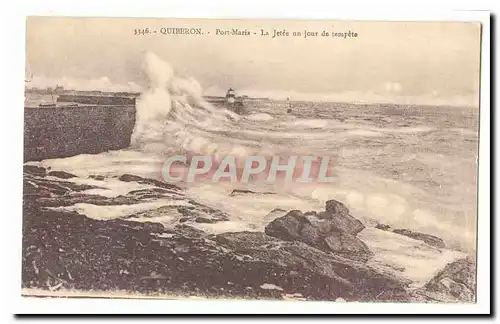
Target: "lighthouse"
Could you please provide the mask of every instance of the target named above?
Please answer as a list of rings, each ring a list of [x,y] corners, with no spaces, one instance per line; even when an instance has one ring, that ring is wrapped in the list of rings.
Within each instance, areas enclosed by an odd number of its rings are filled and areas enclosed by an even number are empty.
[[[231,88],[229,88],[226,93],[226,95],[224,99],[224,102],[225,108],[230,110],[238,114],[242,114],[244,105],[243,100],[244,98],[240,96],[236,96],[235,90]]]
[[[226,96],[226,103],[231,105],[235,103],[235,98],[236,98],[234,89],[231,88],[227,91]]]

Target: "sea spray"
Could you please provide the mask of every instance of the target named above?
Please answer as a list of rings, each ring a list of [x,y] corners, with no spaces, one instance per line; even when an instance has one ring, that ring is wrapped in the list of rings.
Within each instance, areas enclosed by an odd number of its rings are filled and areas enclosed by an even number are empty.
[[[184,151],[200,150],[194,153],[203,153],[204,147],[191,147],[190,144],[199,143],[201,138],[210,139],[211,127],[222,127],[238,120],[239,116],[224,108],[215,108],[203,98],[203,92],[199,83],[192,78],[184,78],[177,76],[172,68],[153,53],[146,53],[144,61],[144,69],[149,81],[149,85],[146,91],[142,93],[137,102],[136,122],[131,141],[132,147],[144,151],[154,150],[158,153],[167,152],[177,149]],[[211,150],[222,146],[215,143],[210,143],[206,140],[206,149]]]

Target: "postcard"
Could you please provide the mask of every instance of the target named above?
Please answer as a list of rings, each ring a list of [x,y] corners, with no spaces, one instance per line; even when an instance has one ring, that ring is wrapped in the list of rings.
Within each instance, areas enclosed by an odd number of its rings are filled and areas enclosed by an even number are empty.
[[[407,21],[129,18],[31,16],[27,18],[24,126],[22,271],[22,295],[27,296],[171,299],[325,301],[336,303],[476,303],[477,227],[478,215],[478,166],[482,24],[475,22],[445,21]]]

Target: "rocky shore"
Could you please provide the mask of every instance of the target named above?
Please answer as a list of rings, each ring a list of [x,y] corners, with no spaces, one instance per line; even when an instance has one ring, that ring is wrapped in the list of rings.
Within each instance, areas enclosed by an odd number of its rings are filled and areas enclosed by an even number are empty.
[[[22,287],[53,291],[64,290],[105,292],[124,291],[149,295],[198,296],[218,298],[285,299],[363,301],[386,302],[473,302],[475,293],[475,264],[466,258],[449,264],[425,285],[417,289],[410,288],[409,280],[378,270],[368,264],[374,253],[357,235],[367,226],[354,217],[341,202],[329,200],[323,212],[284,211],[284,215],[270,221],[263,232],[230,232],[214,235],[196,228],[196,224],[204,223],[211,224],[228,221],[230,217],[222,211],[190,199],[181,188],[155,180],[126,174],[115,179],[125,184],[132,183],[143,187],[115,196],[98,194],[104,189],[97,184],[105,177],[98,174],[90,177],[96,185],[74,181],[77,176],[61,171],[50,171],[40,167],[25,165],[24,171],[23,216],[23,262]],[[444,243],[440,238],[403,229],[393,230],[383,225],[376,225],[379,230],[392,232],[421,241],[436,248],[444,248]],[[129,213],[113,215],[106,208],[111,206],[126,209]],[[240,191],[231,194],[254,194]],[[138,208],[147,204],[147,208]]]

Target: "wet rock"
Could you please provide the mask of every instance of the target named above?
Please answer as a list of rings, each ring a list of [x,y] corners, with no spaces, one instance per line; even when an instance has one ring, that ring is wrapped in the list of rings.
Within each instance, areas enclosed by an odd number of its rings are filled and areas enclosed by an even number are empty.
[[[476,282],[476,263],[467,259],[460,259],[449,264],[424,286],[426,292],[434,293],[438,296],[446,298],[447,297],[464,302],[473,302],[475,298]]]
[[[128,182],[135,182],[154,186],[166,189],[168,189],[176,191],[180,191],[182,189],[177,186],[153,179],[145,178],[138,176],[129,174],[125,174],[119,177],[120,182],[121,181]]]
[[[102,181],[106,178],[104,176],[100,175],[89,175],[88,178],[100,181]]]
[[[390,230],[391,227],[389,225],[383,224],[376,224],[375,228],[386,231]]]
[[[60,180],[49,180],[45,178],[42,179],[38,178],[24,178],[25,181],[29,181],[33,183],[42,188],[45,188],[57,195],[62,195],[66,193],[83,191],[91,189],[102,189],[101,187],[83,184],[79,184],[72,182]]]
[[[175,226],[173,232],[183,237],[194,238],[202,238],[206,236],[207,234],[203,231],[194,227],[188,225],[182,224]]]
[[[118,289],[134,293],[148,294],[165,292],[172,295],[185,296],[195,295],[209,297],[240,297],[256,299],[282,299],[284,294],[297,290],[310,299],[328,299],[331,285],[332,295],[337,287],[333,286],[328,277],[306,269],[284,266],[268,260],[251,260],[243,255],[232,251],[228,247],[202,237],[200,232],[192,228],[179,226],[169,233],[152,233],[151,225],[126,221],[102,221],[94,220],[72,213],[38,210],[33,206],[24,209],[23,248],[23,263],[22,286],[27,288],[48,289],[62,288],[84,291],[112,292]],[[283,291],[270,290],[261,288],[265,283],[281,287]]]
[[[215,223],[218,221],[213,219],[202,217],[197,217],[195,220],[196,223]]]
[[[366,244],[354,236],[337,227],[335,222],[330,219],[320,219],[312,215],[306,216],[299,211],[291,211],[286,215],[274,220],[265,227],[265,234],[287,241],[299,241],[318,249],[327,252],[331,252],[342,255],[349,258],[365,261],[372,255]]]
[[[176,209],[184,218],[188,220],[192,220],[199,223],[213,223],[221,221],[229,221],[229,216],[225,213],[219,210],[200,203],[198,203],[190,199],[188,202],[193,206],[183,206]]]
[[[329,200],[326,204],[326,211],[318,213],[317,217],[321,219],[327,219],[331,221],[337,228],[352,235],[355,235],[364,229],[365,227],[362,222],[355,218],[349,214],[349,210],[341,203],[337,201],[333,200]]]
[[[301,239],[300,232],[304,224],[308,224],[309,222],[302,212],[297,210],[293,210],[288,213],[284,216],[274,220],[265,227],[265,232],[267,235],[282,239],[288,241],[297,240]]]
[[[163,225],[159,223],[149,222],[144,222],[143,224],[143,228],[145,231],[154,232],[152,233],[158,232],[160,233],[164,231],[164,227]]]
[[[294,268],[296,272],[301,273],[305,270],[328,277],[327,282],[323,288],[319,288],[320,282],[311,282],[311,287],[295,288],[295,293],[300,293],[304,296],[310,296],[312,292],[321,295],[329,295],[328,300],[335,300],[338,296],[350,301],[355,300],[393,300],[403,301],[409,298],[404,288],[406,284],[399,280],[379,273],[360,262],[323,252],[304,243],[295,241],[284,242],[278,239],[259,232],[239,232],[235,233],[225,233],[216,236],[216,242],[226,246],[235,252],[249,256],[254,262],[258,260],[272,262],[282,266],[286,266]],[[285,287],[289,285],[275,284],[280,287]]]
[[[145,178],[139,176],[128,174],[124,174],[119,177],[120,182],[121,181],[128,182],[132,182],[132,181],[136,182],[143,181]]]
[[[338,201],[334,200],[330,200],[326,202],[325,210],[331,214],[334,215],[348,215],[349,211],[347,207],[342,203]]]
[[[38,202],[41,207],[57,207],[70,206],[79,203],[86,203],[94,205],[101,205],[99,206],[108,205],[116,205],[118,201],[122,204],[131,204],[136,203],[132,201],[128,201],[120,200],[117,196],[117,199],[104,197],[97,195],[80,195],[76,194],[73,196],[67,196],[45,197],[38,198]]]
[[[356,259],[366,262],[372,255],[372,253],[366,244],[362,241],[356,237],[347,233],[337,232],[333,232],[328,236],[324,238],[324,241],[328,247],[330,251],[339,254],[348,256],[349,258]]]
[[[179,193],[180,192],[161,188],[149,188],[147,189],[143,189],[130,191],[128,194],[131,195],[138,196],[136,197],[152,196],[161,197],[165,195],[163,194],[172,194],[179,195]]]
[[[446,246],[444,242],[441,238],[428,234],[421,233],[419,232],[415,232],[405,229],[394,229],[393,231],[394,233],[406,236],[416,240],[420,240],[432,246],[439,248],[445,248]]]
[[[63,171],[51,171],[47,174],[50,176],[51,176],[59,178],[66,179],[74,178],[77,176],[70,173]]]
[[[261,194],[266,195],[273,194],[275,193],[269,192],[257,192],[249,190],[243,189],[234,189],[230,194],[229,196],[233,197],[235,196],[249,194]]]
[[[420,240],[432,246],[439,248],[445,248],[446,246],[444,242],[441,238],[428,234],[412,231],[405,229],[392,229],[389,225],[383,224],[375,224],[375,228],[386,231],[390,231],[394,233],[406,236],[416,240]]]
[[[118,290],[148,294],[166,293],[179,296],[234,297],[257,299],[283,299],[286,295],[297,294],[308,300],[334,300],[340,297],[348,301],[407,301],[410,297],[406,291],[407,282],[379,272],[365,264],[358,254],[365,247],[353,236],[340,230],[328,219],[320,219],[311,213],[306,216],[299,211],[292,211],[268,224],[265,231],[286,239],[274,237],[258,232],[246,232],[212,235],[185,224],[200,222],[210,222],[228,218],[219,210],[190,200],[187,206],[182,192],[175,189],[162,187],[140,190],[116,197],[104,197],[82,193],[83,188],[99,188],[92,186],[78,185],[68,181],[40,179],[26,175],[25,180],[25,192],[23,202],[23,234],[22,287],[42,289],[66,289],[84,291],[111,292]],[[85,202],[96,204],[124,204],[128,202],[144,201],[150,195],[165,195],[174,200],[181,197],[180,203],[138,213],[128,219],[100,220],[91,219],[77,213],[45,208],[49,203],[61,206],[67,203]],[[172,222],[165,226],[154,222],[155,216]],[[187,219],[185,223],[178,225],[169,215]],[[151,184],[148,179],[128,177],[129,181],[145,181]],[[146,217],[151,217],[151,222],[143,222]],[[142,221],[133,221],[134,216]]]
[[[325,234],[321,232],[319,228],[309,223],[303,223],[299,231],[299,236],[296,240],[303,242],[311,246],[324,250],[326,246],[323,243],[323,239]]]
[[[47,171],[45,168],[31,165],[23,165],[23,173],[27,173],[31,175],[43,177],[46,175]]]
[[[47,197],[51,197],[51,191],[43,187],[38,186],[35,182],[31,181],[25,179],[23,182],[23,196]]]
[[[48,289],[67,289],[104,292],[120,290],[147,294],[164,292],[175,295],[202,295],[208,297],[237,297],[257,299],[282,299],[288,294],[300,294],[304,299],[319,300],[334,300],[340,296],[348,301],[361,300],[383,300],[400,301],[408,298],[404,288],[406,284],[400,280],[377,272],[361,262],[342,257],[340,253],[327,253],[301,242],[281,240],[262,233],[228,233],[218,236],[208,234],[200,230],[184,224],[169,228],[154,222],[138,222],[120,219],[106,221],[91,219],[77,213],[45,209],[40,203],[40,197],[25,194],[23,204],[23,260],[22,287]],[[315,228],[300,211],[293,211],[287,214],[289,218],[287,225],[295,220],[303,225],[312,226],[321,236],[331,230],[331,225],[320,226],[325,222],[318,220]],[[196,222],[202,213],[208,214],[218,212],[213,208],[189,200],[192,205],[183,212],[191,216],[199,214],[192,220]],[[72,193],[73,198],[104,203],[107,198]],[[149,210],[135,215],[142,218],[157,215]],[[29,183],[31,190],[44,189]],[[165,206],[176,212],[179,207]],[[120,196],[109,199],[123,199],[131,197]],[[169,211],[163,210],[157,214],[162,216]],[[280,287],[280,289],[266,289],[269,287]]]

